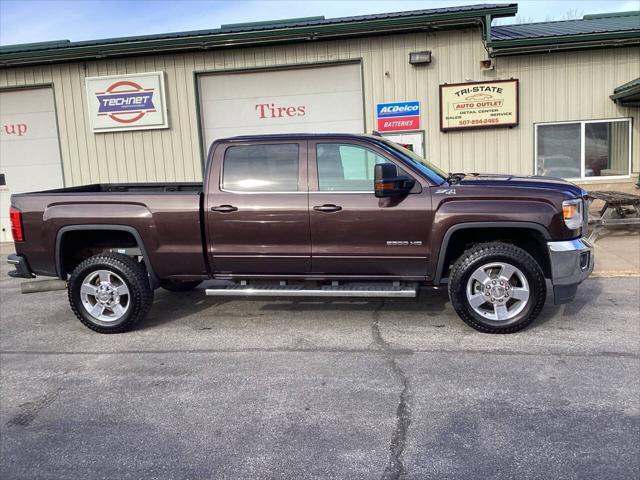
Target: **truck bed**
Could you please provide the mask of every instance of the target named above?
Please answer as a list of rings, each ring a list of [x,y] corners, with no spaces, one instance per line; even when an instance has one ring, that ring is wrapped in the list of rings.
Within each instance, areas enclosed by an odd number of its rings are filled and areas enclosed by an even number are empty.
[[[207,269],[204,254],[201,224],[201,205],[203,184],[191,182],[175,183],[124,183],[120,184],[100,183],[12,195],[12,205],[21,211],[25,240],[16,244],[17,253],[25,255],[29,259],[33,272],[39,275],[65,277],[74,265],[60,265],[59,260],[65,253],[64,248],[76,251],[74,244],[91,235],[98,238],[93,243],[115,236],[104,232],[111,231],[124,232],[128,240],[124,244],[136,244],[143,247],[158,279],[207,277]]]
[[[125,192],[148,193],[177,192],[194,192],[201,193],[203,190],[203,183],[189,182],[173,182],[170,183],[100,183],[70,187],[47,190],[33,193],[52,194],[62,194],[79,193],[83,194],[90,193],[103,193],[114,192],[121,193]]]

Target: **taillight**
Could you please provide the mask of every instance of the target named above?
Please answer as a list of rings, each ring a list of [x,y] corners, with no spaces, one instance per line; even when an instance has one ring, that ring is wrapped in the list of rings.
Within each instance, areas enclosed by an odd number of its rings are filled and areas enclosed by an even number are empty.
[[[24,241],[24,236],[22,220],[22,212],[14,207],[10,207],[10,213],[9,211],[11,225],[11,229],[14,242],[19,242]]]

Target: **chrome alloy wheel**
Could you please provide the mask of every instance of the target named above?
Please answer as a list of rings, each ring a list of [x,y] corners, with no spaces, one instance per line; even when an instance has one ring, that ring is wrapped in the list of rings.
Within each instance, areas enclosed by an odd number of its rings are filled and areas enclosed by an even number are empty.
[[[467,281],[466,292],[467,299],[473,310],[483,318],[499,322],[509,321],[521,313],[528,303],[530,296],[530,289],[526,278],[522,271],[513,265],[502,262],[494,262],[483,265],[475,270]]]
[[[80,291],[80,297],[84,308],[92,317],[103,322],[114,322],[120,319],[128,310],[130,303],[130,293],[128,288],[122,277],[112,271],[104,270],[97,270],[88,274],[83,280]]]

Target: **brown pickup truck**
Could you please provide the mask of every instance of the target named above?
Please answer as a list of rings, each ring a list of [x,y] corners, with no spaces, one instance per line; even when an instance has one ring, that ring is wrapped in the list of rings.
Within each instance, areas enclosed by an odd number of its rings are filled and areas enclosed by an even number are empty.
[[[545,304],[548,280],[552,286],[555,304],[573,300],[578,286],[593,270],[593,249],[582,237],[586,230],[585,192],[571,183],[555,178],[445,173],[410,151],[379,136],[332,134],[293,134],[238,137],[216,141],[210,148],[204,183],[140,184],[99,184],[12,195],[11,219],[16,251],[7,261],[15,266],[12,277],[52,276],[68,281],[68,295],[72,310],[87,327],[105,334],[125,331],[144,318],[152,305],[154,288],[188,291],[206,279],[227,279],[226,286],[205,289],[209,296],[416,297],[420,286],[447,285],[452,305],[461,318],[474,329],[490,333],[511,333],[528,326]]]

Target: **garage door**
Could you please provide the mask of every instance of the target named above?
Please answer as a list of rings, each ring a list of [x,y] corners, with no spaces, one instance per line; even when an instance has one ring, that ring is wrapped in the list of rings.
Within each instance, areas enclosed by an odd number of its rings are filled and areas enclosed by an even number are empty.
[[[363,100],[360,64],[337,65],[234,73],[200,75],[198,79],[200,102],[200,111],[205,152],[215,139],[240,135],[277,133],[324,132],[359,133],[364,132]]]
[[[50,88],[24,89],[9,91],[0,91],[0,172],[5,184],[0,187],[0,241],[12,241],[8,214],[11,193],[16,193],[62,187],[63,181],[53,95],[53,90]]]

